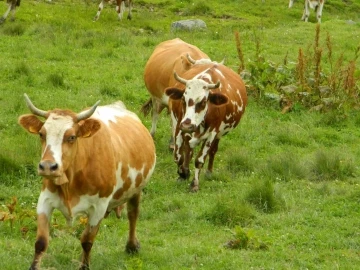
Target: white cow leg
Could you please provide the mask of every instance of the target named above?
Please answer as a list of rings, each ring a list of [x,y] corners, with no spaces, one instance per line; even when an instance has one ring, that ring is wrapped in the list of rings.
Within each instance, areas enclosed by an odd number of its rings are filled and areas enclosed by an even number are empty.
[[[98,10],[96,15],[93,20],[93,21],[97,21],[99,19],[101,11],[103,10],[104,5],[104,1],[101,1],[98,7]]]

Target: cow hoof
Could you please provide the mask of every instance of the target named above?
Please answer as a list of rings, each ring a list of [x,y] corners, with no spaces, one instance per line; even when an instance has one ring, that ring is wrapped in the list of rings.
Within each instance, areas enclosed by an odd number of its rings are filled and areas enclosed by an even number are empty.
[[[177,180],[177,182],[181,182],[186,181],[186,178],[180,177],[178,177]]]
[[[84,265],[80,266],[79,270],[89,270],[90,269],[89,265],[83,264]]]
[[[195,185],[193,180],[190,185],[190,192],[198,192],[199,190],[199,185]]]
[[[212,172],[210,171],[206,171],[205,175],[206,179],[212,179]]]
[[[139,241],[135,240],[137,241],[134,243],[129,241],[126,246],[126,252],[129,254],[133,254],[138,253],[139,249],[140,249],[140,245]]]

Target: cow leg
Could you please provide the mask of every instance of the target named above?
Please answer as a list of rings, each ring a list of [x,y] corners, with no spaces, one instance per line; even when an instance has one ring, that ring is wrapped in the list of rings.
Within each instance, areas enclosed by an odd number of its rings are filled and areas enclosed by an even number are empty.
[[[324,2],[321,2],[317,8],[317,17],[318,23],[321,23],[322,11],[324,4]]]
[[[129,12],[127,18],[129,20],[133,19],[132,18],[132,0],[129,0],[129,4],[128,2],[129,8]]]
[[[198,154],[195,161],[195,170],[194,177],[191,183],[190,187],[190,191],[195,192],[199,191],[199,183],[200,173],[207,156],[209,153],[209,151],[213,145],[214,141],[219,139],[215,139],[216,133],[212,133],[202,145],[201,149]],[[217,151],[217,148],[218,142],[215,142],[215,147]],[[216,152],[215,150],[214,154],[214,156]],[[213,162],[213,161],[214,160],[210,161]],[[212,159],[214,158],[213,156]]]
[[[7,10],[0,19],[0,24],[3,23],[4,23],[8,16],[11,11],[13,11],[12,20],[14,20],[14,15],[15,15],[14,11],[16,7],[16,0],[14,0],[8,5],[8,9]]]
[[[193,154],[193,149],[190,147],[189,142],[189,137],[186,136],[185,140],[183,140],[180,148],[179,149],[174,149],[177,151],[174,151],[176,156],[181,157],[177,160],[178,168],[178,174],[179,176],[178,181],[182,181],[188,179],[190,175],[189,164]],[[175,147],[176,148],[177,144],[177,142]],[[180,133],[180,137],[182,137],[181,135]],[[180,155],[178,154],[181,153]]]
[[[123,15],[125,8],[125,0],[117,0],[117,5],[116,10],[118,14],[118,19],[121,20],[122,20]]]
[[[40,265],[41,259],[48,246],[49,238],[49,219],[47,215],[43,213],[38,215],[37,220],[37,235],[35,245],[35,253],[33,261],[30,267],[30,270],[35,270],[40,269]]]
[[[165,106],[161,104],[161,102],[158,98],[154,97],[152,97],[152,102],[153,106],[152,113],[152,125],[150,131],[151,136],[154,138],[155,136],[159,115],[165,107]]]
[[[212,173],[213,169],[213,164],[215,156],[215,155],[218,150],[219,139],[215,139],[212,144],[209,150],[209,155],[208,168],[206,174],[207,177],[210,178],[211,178]]]
[[[305,20],[303,21],[308,22],[308,20],[310,13],[310,9],[309,5],[308,0],[305,1],[303,16],[302,15],[302,20]]]
[[[91,226],[89,223],[83,232],[80,240],[81,242],[82,249],[83,249],[81,261],[81,265],[79,269],[84,270],[89,269],[90,257],[90,253],[96,236],[99,229],[99,228],[101,221],[99,221],[99,223],[95,226]]]
[[[93,21],[97,21],[99,19],[101,11],[103,10],[105,0],[102,0],[99,5],[98,8],[98,10],[96,15],[93,20]]]
[[[129,236],[128,241],[126,247],[126,252],[131,253],[137,253],[140,247],[140,244],[136,237],[136,226],[139,213],[139,208],[141,193],[138,193],[133,196],[127,203],[127,209],[129,224]]]

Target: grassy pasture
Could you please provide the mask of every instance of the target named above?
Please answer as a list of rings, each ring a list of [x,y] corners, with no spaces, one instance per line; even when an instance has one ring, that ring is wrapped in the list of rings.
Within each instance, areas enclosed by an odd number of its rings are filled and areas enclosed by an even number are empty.
[[[167,148],[169,133],[169,119],[164,113],[159,122],[156,140],[158,163],[151,182],[144,192],[138,229],[138,235],[142,248],[139,254],[131,256],[124,252],[128,227],[125,213],[119,221],[112,215],[103,222],[92,252],[92,269],[358,269],[360,262],[360,179],[359,175],[360,153],[360,116],[357,110],[348,110],[346,115],[339,116],[334,112],[323,114],[299,109],[287,114],[281,114],[279,108],[251,100],[239,127],[221,140],[215,163],[215,171],[212,179],[200,178],[200,192],[193,194],[188,192],[188,183],[176,183],[176,167]],[[268,60],[281,63],[287,53],[289,62],[296,62],[299,48],[311,45],[315,34],[315,16],[312,10],[309,23],[301,22],[302,4],[298,0],[292,9],[288,9],[288,2],[284,0],[248,0],[200,1],[150,0],[134,2],[133,21],[118,21],[113,6],[106,5],[97,23],[92,22],[99,3],[91,1],[37,1],[23,0],[17,11],[15,22],[6,21],[0,29],[0,220],[0,253],[1,269],[11,270],[24,269],[30,265],[36,232],[35,209],[41,183],[35,169],[39,156],[39,139],[22,130],[17,123],[18,116],[28,112],[22,96],[25,91],[41,109],[68,108],[78,111],[100,99],[103,105],[120,99],[133,111],[137,112],[148,97],[143,81],[143,68],[155,46],[163,40],[179,37],[199,47],[213,59],[219,61],[226,57],[226,64],[236,71],[239,65],[234,38],[234,31],[239,31],[246,61],[255,59],[257,39],[259,40],[261,53]],[[343,54],[344,61],[351,61],[360,41],[360,4],[356,1],[328,0],[323,11],[320,42],[324,44],[327,31],[331,36],[335,60]],[[77,269],[81,248],[78,238],[84,226],[79,220],[69,229],[60,213],[54,213],[50,245],[42,264],[43,269]],[[174,20],[201,18],[207,23],[207,30],[191,32],[172,32],[169,27]],[[237,243],[242,236],[250,240],[244,248],[226,248],[230,243]],[[8,206],[14,197],[18,198],[14,212],[10,213]],[[140,116],[147,127],[151,125],[150,119]],[[3,0],[0,4],[0,14],[7,8]],[[325,58],[323,70],[330,69]],[[358,58],[356,74],[360,74]],[[238,233],[241,227],[246,233]]]

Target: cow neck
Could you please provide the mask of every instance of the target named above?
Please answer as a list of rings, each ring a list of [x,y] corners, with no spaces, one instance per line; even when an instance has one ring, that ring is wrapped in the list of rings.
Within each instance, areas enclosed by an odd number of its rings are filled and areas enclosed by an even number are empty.
[[[67,207],[69,214],[72,217],[71,205],[70,204],[71,197],[69,193],[69,182],[66,183],[59,186],[63,196],[65,206]]]

